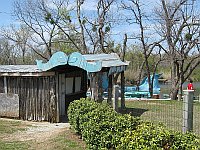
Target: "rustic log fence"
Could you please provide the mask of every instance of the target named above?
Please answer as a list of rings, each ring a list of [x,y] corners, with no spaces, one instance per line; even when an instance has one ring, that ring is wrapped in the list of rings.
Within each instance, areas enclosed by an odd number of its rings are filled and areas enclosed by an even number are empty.
[[[54,122],[56,121],[51,119],[56,117],[56,107],[55,90],[54,85],[55,87],[55,77],[53,76],[47,76],[45,77],[7,77],[5,78],[1,77],[0,82],[3,85],[4,89],[1,88],[1,92],[5,94],[8,94],[12,93],[18,96],[19,105],[18,106],[19,113],[18,117],[21,119],[26,120],[34,120],[41,121],[45,120],[47,121]],[[9,114],[9,109],[7,113]],[[6,87],[5,85],[6,82]]]

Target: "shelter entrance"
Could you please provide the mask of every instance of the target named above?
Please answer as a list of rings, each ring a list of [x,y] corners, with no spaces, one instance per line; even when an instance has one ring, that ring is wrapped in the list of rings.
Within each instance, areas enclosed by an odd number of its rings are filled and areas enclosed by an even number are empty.
[[[75,100],[79,99],[83,97],[85,98],[86,97],[87,85],[87,76],[86,71],[82,70],[84,69],[77,68],[76,69],[66,73],[59,73],[58,76],[59,88],[58,86],[59,100],[59,113],[61,121],[65,121],[67,117],[67,110],[70,103],[71,102]]]

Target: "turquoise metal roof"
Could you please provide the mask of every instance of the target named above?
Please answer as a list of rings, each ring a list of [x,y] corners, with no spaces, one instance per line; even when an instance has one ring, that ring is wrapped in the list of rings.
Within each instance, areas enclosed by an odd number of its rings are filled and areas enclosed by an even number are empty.
[[[88,72],[96,72],[100,71],[103,67],[109,67],[110,69],[109,74],[113,73],[118,72],[124,71],[129,63],[125,62],[122,62],[119,57],[116,53],[106,54],[89,54],[83,55],[77,52],[71,53],[68,57],[65,53],[61,52],[56,52],[58,53],[53,54],[49,61],[47,63],[43,63],[41,60],[36,60],[38,69],[45,71],[49,70],[57,66],[64,65],[69,64],[67,65],[76,66],[85,70]]]

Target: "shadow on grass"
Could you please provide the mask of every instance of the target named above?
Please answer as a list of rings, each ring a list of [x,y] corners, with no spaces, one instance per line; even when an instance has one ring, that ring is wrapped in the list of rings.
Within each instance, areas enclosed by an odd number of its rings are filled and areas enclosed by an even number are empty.
[[[122,114],[130,114],[132,116],[136,117],[140,117],[144,112],[148,111],[148,109],[136,108],[125,108],[123,109],[119,109],[119,111],[118,112]]]

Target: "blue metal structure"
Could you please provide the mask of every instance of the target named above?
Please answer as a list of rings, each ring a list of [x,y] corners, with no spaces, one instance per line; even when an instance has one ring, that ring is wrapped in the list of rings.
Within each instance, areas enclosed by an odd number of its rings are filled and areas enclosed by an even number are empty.
[[[42,63],[42,60],[36,60],[38,68],[39,69],[43,71],[46,71],[58,66],[63,65],[67,65],[67,64],[71,66],[76,66],[85,70],[88,72],[96,72],[100,71],[102,67],[101,62],[98,61],[93,63],[88,63],[84,57],[80,53],[76,52],[75,52],[68,56],[63,52],[55,52],[47,63]]]
[[[69,57],[69,59],[68,64],[72,66],[76,66],[85,70],[88,72],[97,72],[101,70],[102,68],[102,62],[100,61],[95,61],[92,63],[88,63],[84,56],[81,54],[77,52],[72,53]]]
[[[153,86],[153,94],[159,94],[160,92],[160,86],[158,81],[158,77],[159,78],[161,74],[156,74],[154,75]],[[139,87],[139,91],[149,91],[148,77],[145,77],[141,83],[141,85]],[[152,80],[153,74],[152,76],[151,74],[151,82]]]
[[[117,54],[113,53],[109,54],[89,54],[83,55],[77,52],[75,52],[71,54],[68,56],[63,52],[55,52],[47,63],[43,63],[42,60],[36,60],[38,69],[39,69],[42,71],[46,71],[58,66],[63,65],[65,65],[76,66],[85,70],[89,73],[96,72],[100,72],[103,67],[106,68],[106,67],[110,68],[109,71],[108,75],[118,72],[120,72],[124,71],[129,63],[125,62],[122,62]]]
[[[136,86],[126,86],[125,89],[125,96],[126,98],[139,97],[149,97],[150,95],[149,90],[148,77],[145,77],[142,81],[139,87],[138,86],[138,90]],[[156,74],[154,75],[153,86],[153,94],[159,94],[160,92],[160,86],[158,80],[158,79],[160,76],[160,74]],[[153,74],[152,76],[151,74],[151,82],[152,80]]]
[[[36,60],[37,65],[38,69],[43,70],[41,71],[46,71],[51,69],[57,66],[62,65],[66,65],[68,62],[68,57],[65,53],[61,52],[56,52],[58,53],[53,54],[49,61],[47,63],[43,63],[43,61],[41,60]]]

